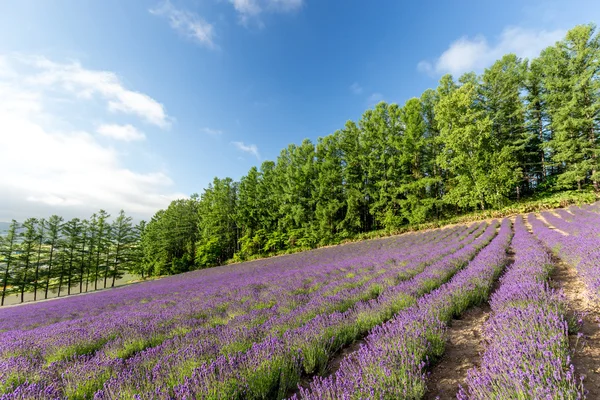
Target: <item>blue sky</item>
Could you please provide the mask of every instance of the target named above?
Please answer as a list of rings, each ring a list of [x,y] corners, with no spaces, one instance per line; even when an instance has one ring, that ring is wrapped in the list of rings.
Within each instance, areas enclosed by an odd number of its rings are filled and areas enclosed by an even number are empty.
[[[480,70],[510,51],[531,58],[574,25],[598,21],[600,5],[590,1],[534,1],[488,1],[422,2],[335,0],[173,0],[169,1],[77,0],[0,0],[0,170],[0,220],[56,214],[85,217],[101,207],[115,214],[121,207],[138,218],[147,218],[174,199],[201,191],[215,176],[239,179],[250,167],[275,158],[283,147],[309,137],[313,141],[342,127],[347,119],[357,120],[366,109],[380,100],[402,103],[436,84],[441,74]]]

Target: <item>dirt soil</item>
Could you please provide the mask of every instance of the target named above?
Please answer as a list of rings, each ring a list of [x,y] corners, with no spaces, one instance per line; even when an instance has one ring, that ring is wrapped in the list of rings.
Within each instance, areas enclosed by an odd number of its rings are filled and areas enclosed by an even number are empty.
[[[569,341],[572,353],[572,362],[575,367],[576,375],[585,375],[584,386],[588,391],[587,399],[600,399],[600,309],[597,304],[590,303],[586,287],[580,279],[575,269],[569,266],[557,257],[555,263],[556,267],[551,277],[553,286],[562,289],[567,300],[570,311],[573,315],[579,315],[583,322],[580,328],[583,337],[578,338],[577,334],[570,335]]]
[[[483,326],[489,317],[490,309],[488,303],[478,307],[474,307],[468,310],[463,314],[461,319],[452,320],[447,331],[447,340],[445,352],[441,359],[433,368],[427,382],[427,392],[424,399],[455,399],[459,384],[463,384],[468,370],[479,365],[480,354],[483,350],[482,332]]]

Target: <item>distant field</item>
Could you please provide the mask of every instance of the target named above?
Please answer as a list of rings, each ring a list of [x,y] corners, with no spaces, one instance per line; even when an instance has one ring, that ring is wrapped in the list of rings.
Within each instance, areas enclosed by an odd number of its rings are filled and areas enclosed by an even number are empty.
[[[600,204],[592,205],[412,233],[198,271],[134,285],[56,300],[0,309],[0,393],[8,399],[94,398],[99,399],[322,399],[475,398],[584,398],[587,389],[589,398],[597,398],[600,338],[597,324],[600,289]]]

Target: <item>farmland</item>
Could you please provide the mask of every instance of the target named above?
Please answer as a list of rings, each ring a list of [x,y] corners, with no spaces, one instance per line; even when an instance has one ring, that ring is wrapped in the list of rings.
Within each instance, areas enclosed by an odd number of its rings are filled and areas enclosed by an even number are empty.
[[[582,398],[598,392],[594,350],[599,338],[594,318],[600,291],[600,204],[413,233],[183,274],[114,290],[8,308],[0,310],[0,391],[6,399],[96,398],[101,399],[132,398],[294,399],[435,398],[485,399],[490,398]],[[475,308],[481,312],[480,319],[465,317],[482,336],[472,344],[480,350],[468,360],[469,368],[455,368],[446,353],[453,351],[455,323]],[[449,379],[455,384],[442,389],[439,382]]]

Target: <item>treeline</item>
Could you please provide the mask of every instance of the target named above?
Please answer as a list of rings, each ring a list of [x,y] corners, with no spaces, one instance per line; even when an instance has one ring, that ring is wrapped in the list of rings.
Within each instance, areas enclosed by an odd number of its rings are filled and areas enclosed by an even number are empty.
[[[21,223],[13,220],[6,234],[0,237],[0,268],[1,296],[0,305],[4,305],[6,296],[17,293],[22,303],[25,299],[25,293],[33,291],[33,300],[47,299],[50,293],[55,292],[57,296],[79,293],[115,286],[115,281],[126,272],[141,274],[142,249],[140,239],[145,226],[143,221],[134,227],[131,217],[126,216],[122,210],[112,222],[109,214],[102,209],[87,220],[73,219],[66,221],[61,217],[55,215],[46,220],[42,219],[30,218]]]
[[[537,59],[523,60],[512,54],[505,55],[479,75],[468,73],[456,79],[449,75],[442,77],[437,88],[425,91],[420,98],[412,98],[403,105],[381,103],[366,112],[358,122],[347,122],[344,128],[313,143],[307,140],[282,150],[276,161],[266,161],[258,168],[253,167],[239,182],[216,178],[200,196],[174,202],[165,210],[159,211],[148,224],[142,243],[144,250],[143,267],[148,274],[175,273],[276,251],[333,243],[371,230],[388,229],[444,218],[473,210],[501,206],[535,192],[579,188],[590,184],[599,189],[598,140],[600,96],[600,39],[593,25],[580,25],[569,31],[564,39],[543,51]]]

